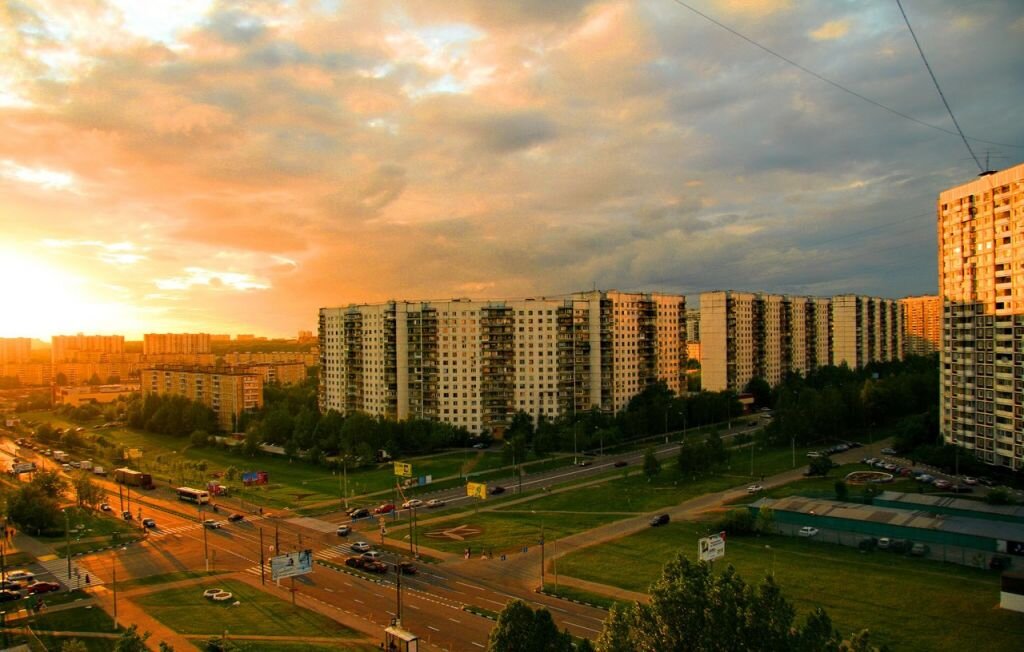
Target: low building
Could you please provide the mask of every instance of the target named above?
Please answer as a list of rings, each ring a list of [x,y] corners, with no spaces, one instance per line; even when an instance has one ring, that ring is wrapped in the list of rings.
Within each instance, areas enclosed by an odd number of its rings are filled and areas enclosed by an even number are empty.
[[[111,385],[89,386],[76,386],[56,387],[54,393],[54,404],[67,405],[75,407],[88,403],[97,404],[107,404],[116,402],[119,398],[126,398],[140,389],[139,385],[129,384],[115,384]]]
[[[231,368],[239,370],[247,370],[260,375],[264,384],[275,383],[282,385],[292,385],[300,383],[307,378],[306,364],[300,361],[294,362],[266,363],[253,363],[238,365]]]
[[[144,394],[175,395],[198,401],[209,407],[216,413],[219,427],[226,432],[234,432],[241,414],[247,411],[255,411],[263,407],[263,380],[261,374],[246,369],[163,365],[141,370],[141,387]]]

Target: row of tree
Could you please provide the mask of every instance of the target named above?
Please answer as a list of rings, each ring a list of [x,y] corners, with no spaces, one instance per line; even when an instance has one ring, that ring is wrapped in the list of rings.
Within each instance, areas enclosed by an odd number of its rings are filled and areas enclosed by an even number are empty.
[[[213,410],[197,401],[191,401],[181,396],[147,394],[133,397],[128,404],[126,412],[128,425],[134,428],[147,430],[151,432],[185,438],[191,436],[194,431],[216,432],[218,428],[217,418]]]
[[[773,577],[768,576],[756,587],[747,584],[730,566],[716,578],[706,563],[691,563],[680,553],[663,568],[662,575],[650,588],[650,602],[613,607],[594,645],[584,638],[575,645],[568,631],[559,632],[546,609],[534,610],[519,600],[508,603],[491,631],[488,648],[489,652],[566,652],[595,649],[600,652],[663,652],[667,650],[685,650],[691,652],[716,652],[724,650],[743,650],[753,652],[867,652],[875,650],[866,629],[845,639],[835,627],[828,613],[820,607],[814,609],[801,621],[797,620],[795,607],[786,599]]]

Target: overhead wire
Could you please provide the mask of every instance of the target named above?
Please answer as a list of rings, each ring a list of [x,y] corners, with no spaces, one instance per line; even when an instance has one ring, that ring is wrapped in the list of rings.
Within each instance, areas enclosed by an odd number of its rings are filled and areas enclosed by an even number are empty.
[[[977,142],[1001,147],[1024,148],[1024,146],[998,142],[972,137],[966,137],[959,129],[957,124],[957,131],[953,131],[940,126],[919,119],[881,103],[820,74],[813,70],[760,43],[681,0],[671,0],[675,3],[739,38],[807,74],[863,101],[900,117],[918,124],[950,135],[968,138]]]
[[[918,39],[911,25],[908,17],[903,7],[901,0],[896,0],[896,3],[903,17],[907,27],[925,66],[946,109],[959,135],[968,151],[982,173],[986,172],[986,168],[982,164],[973,150],[962,130],[946,98]]]

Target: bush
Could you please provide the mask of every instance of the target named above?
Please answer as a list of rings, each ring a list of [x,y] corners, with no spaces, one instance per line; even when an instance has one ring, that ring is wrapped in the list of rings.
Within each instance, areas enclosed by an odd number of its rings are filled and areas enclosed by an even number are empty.
[[[715,523],[714,528],[718,531],[724,531],[731,536],[749,536],[756,532],[755,518],[747,508],[731,510],[724,515]]]

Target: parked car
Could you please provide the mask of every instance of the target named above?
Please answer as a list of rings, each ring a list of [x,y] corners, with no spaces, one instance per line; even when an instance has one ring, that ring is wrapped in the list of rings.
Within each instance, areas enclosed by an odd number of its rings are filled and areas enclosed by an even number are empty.
[[[911,542],[905,539],[898,539],[892,539],[889,548],[895,552],[900,553],[906,552],[910,550],[911,546]]]
[[[423,501],[419,499],[412,499],[405,501],[402,505],[403,509],[408,509],[421,507],[423,505]]]
[[[964,484],[970,486],[974,486],[978,484],[978,479],[968,476],[963,476],[962,480]]]
[[[375,515],[386,514],[395,511],[395,505],[390,503],[384,503],[375,508],[373,512]]]
[[[428,508],[434,508],[442,506],[446,504],[444,500],[440,499],[429,499],[426,504]]]
[[[816,536],[820,531],[816,528],[811,526],[802,526],[798,532],[798,536],[807,538]]]
[[[505,487],[498,485],[490,487],[489,492],[490,495],[499,495],[505,493]]]
[[[42,581],[31,583],[27,588],[29,594],[33,595],[56,591],[60,590],[61,586],[59,583]]]
[[[488,448],[488,445],[482,442],[480,442],[473,445],[474,450],[475,449],[480,449],[480,450]]]
[[[764,491],[764,487],[759,484],[754,484],[747,487],[748,494],[753,494],[758,493]]]
[[[20,594],[16,592],[8,590],[0,590],[0,603],[12,601],[17,600],[21,598]]]
[[[891,543],[891,539],[887,537],[882,538],[878,539],[877,547],[882,550],[886,550],[890,548]]]
[[[934,477],[926,473],[923,473],[916,477],[919,482],[928,483],[932,483],[936,480]]]
[[[112,511],[112,510],[111,506],[107,503],[101,503],[100,508],[103,511],[108,512]]]
[[[948,489],[952,486],[950,482],[946,480],[942,479],[937,479],[933,482],[933,486],[938,489],[943,490]]]
[[[916,556],[925,556],[929,552],[929,548],[926,544],[922,543],[914,543],[910,550],[911,555]]]
[[[621,468],[627,466],[628,462],[625,460],[618,460],[612,465],[617,468]]]
[[[858,548],[863,551],[871,551],[875,549],[878,544],[878,540],[874,537],[865,537],[860,540],[858,544]]]
[[[157,525],[155,520],[151,518],[147,518],[142,521],[143,527],[150,529],[156,529]]]
[[[371,550],[371,545],[364,541],[357,541],[350,545],[352,551],[362,553],[367,552]]]
[[[885,455],[895,455],[896,453],[895,449],[891,448],[892,447],[882,448],[881,453]]]
[[[822,457],[822,453],[815,451],[810,451],[805,455],[809,458],[818,458]]]
[[[4,579],[11,582],[32,582],[35,578],[35,574],[27,570],[18,569],[14,570],[8,571]]]
[[[649,524],[652,527],[656,527],[664,525],[670,523],[670,516],[665,513],[654,516],[650,519]]]
[[[356,519],[369,517],[371,512],[366,508],[357,508],[350,515],[352,519]]]

